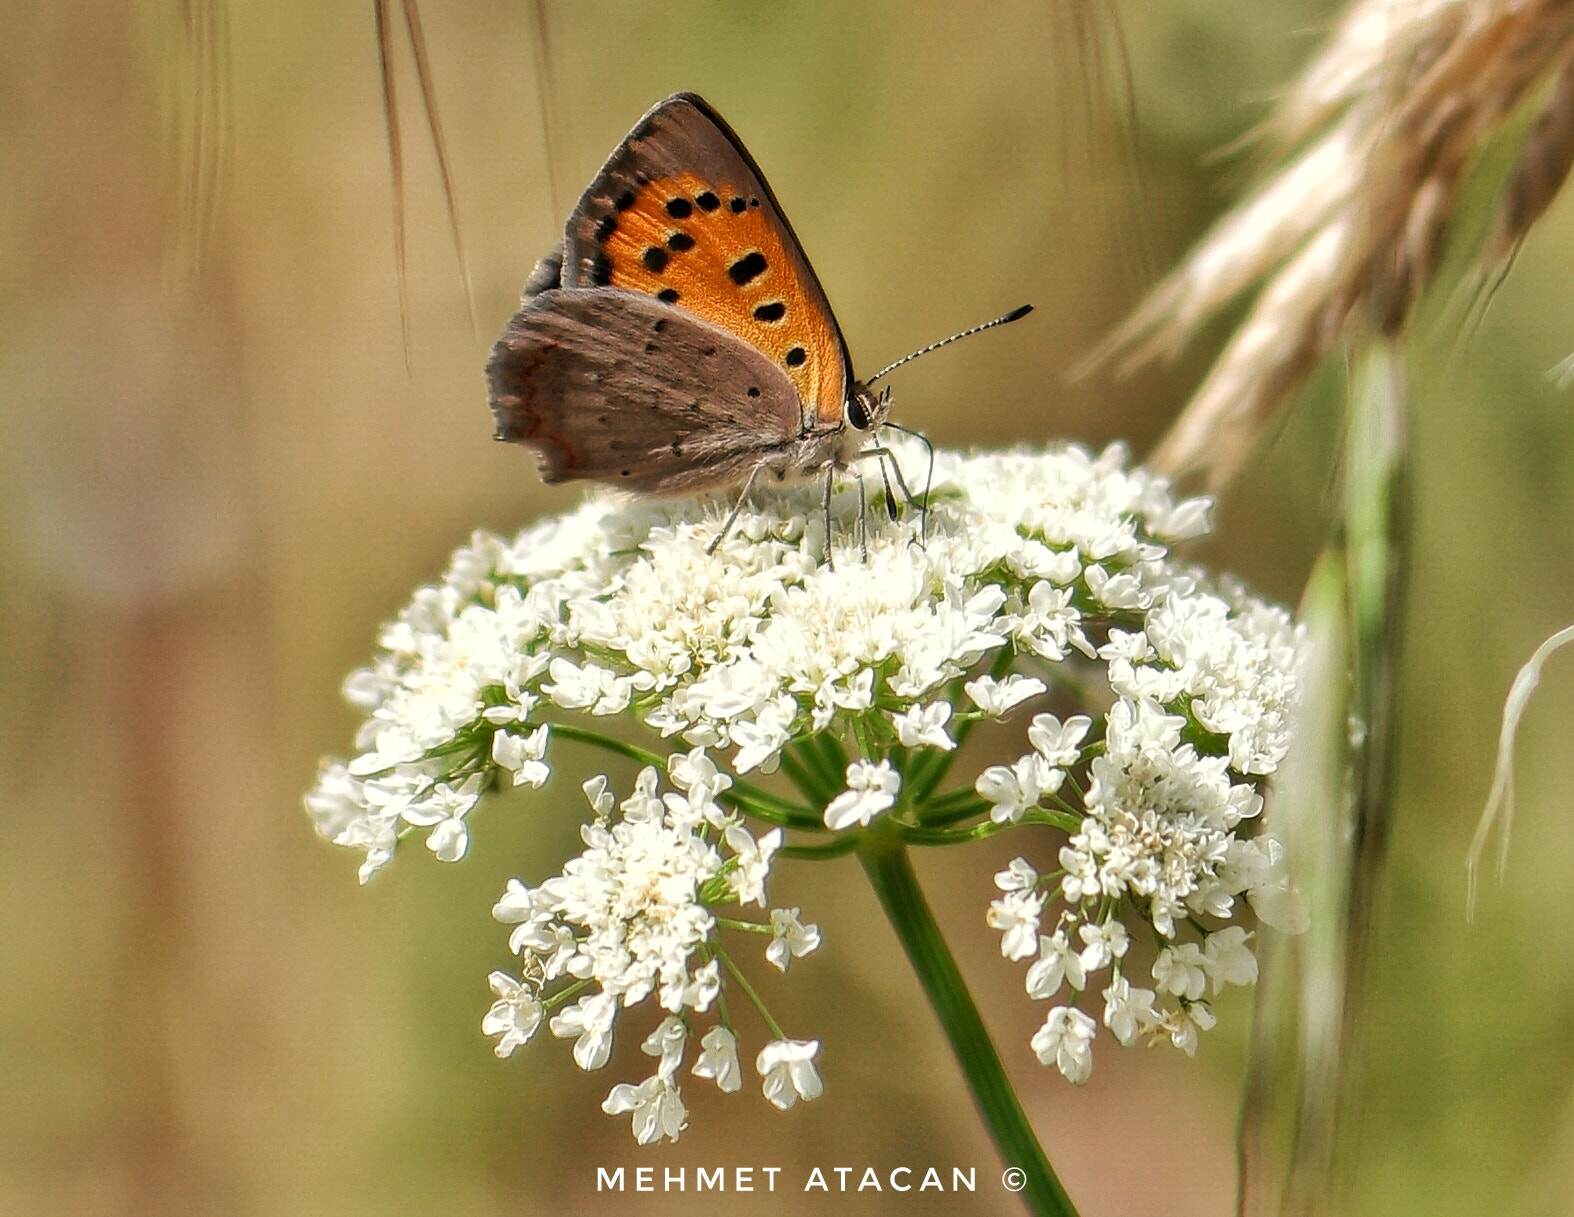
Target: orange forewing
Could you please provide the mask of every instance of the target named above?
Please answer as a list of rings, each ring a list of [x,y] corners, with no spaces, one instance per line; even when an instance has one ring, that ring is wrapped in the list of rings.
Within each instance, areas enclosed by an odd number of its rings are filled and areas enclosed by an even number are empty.
[[[596,235],[611,284],[670,302],[731,333],[768,355],[788,374],[802,401],[812,407],[821,426],[843,421],[843,353],[833,320],[817,307],[796,274],[779,230],[769,221],[757,197],[688,173],[648,182]]]

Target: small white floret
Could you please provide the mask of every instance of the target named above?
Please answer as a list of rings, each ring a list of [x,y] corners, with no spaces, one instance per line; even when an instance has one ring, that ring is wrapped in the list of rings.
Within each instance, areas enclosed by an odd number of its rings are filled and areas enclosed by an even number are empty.
[[[823,1094],[823,1084],[813,1063],[819,1049],[819,1041],[776,1040],[766,1045],[756,1057],[756,1070],[763,1079],[762,1088],[766,1098],[780,1110],[789,1110],[799,1099],[809,1101]]]
[[[533,988],[504,972],[494,970],[489,977],[489,984],[496,999],[482,1020],[483,1034],[499,1037],[494,1049],[499,1058],[508,1058],[517,1047],[529,1041],[538,1029],[543,1017],[543,1008]]]
[[[821,934],[817,924],[803,925],[799,919],[799,908],[772,909],[770,913],[772,940],[766,950],[767,960],[780,971],[786,973],[791,958],[800,958],[817,949],[821,943]]]
[[[1041,679],[1012,674],[1001,679],[985,676],[966,682],[964,690],[972,701],[987,715],[998,718],[1007,715],[1015,706],[1045,692],[1048,688]]]
[[[711,1028],[701,1040],[701,1053],[692,1070],[695,1076],[706,1079],[713,1079],[720,1090],[726,1093],[733,1093],[741,1089],[743,1082],[741,1069],[738,1057],[736,1036],[724,1026],[718,1025]]]
[[[1045,1023],[1032,1038],[1031,1045],[1040,1062],[1046,1065],[1053,1064],[1073,1084],[1081,1085],[1090,1078],[1092,1066],[1091,1046],[1097,1025],[1091,1017],[1077,1009],[1060,1006],[1052,1009]]]
[[[853,826],[866,827],[874,818],[894,805],[901,783],[900,776],[887,759],[875,764],[860,760],[850,764],[846,770],[847,789],[828,804],[823,815],[825,825],[834,831],[840,831]]]

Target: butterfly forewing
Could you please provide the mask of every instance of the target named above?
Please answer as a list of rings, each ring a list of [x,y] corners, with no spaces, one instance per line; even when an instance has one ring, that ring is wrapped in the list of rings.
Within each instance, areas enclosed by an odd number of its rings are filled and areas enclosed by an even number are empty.
[[[567,225],[561,283],[568,288],[619,287],[690,313],[734,335],[772,360],[792,384],[804,409],[803,430],[820,430],[841,425],[850,374],[845,346],[824,294],[796,238],[750,157],[724,122],[698,97],[679,93],[654,107],[616,150],[581,199]]]

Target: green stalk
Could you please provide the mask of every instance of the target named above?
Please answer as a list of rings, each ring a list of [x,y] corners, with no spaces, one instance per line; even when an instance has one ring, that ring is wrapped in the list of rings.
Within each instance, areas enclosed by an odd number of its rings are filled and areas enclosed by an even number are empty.
[[[1017,1168],[1026,1179],[1020,1194],[1028,1211],[1038,1217],[1076,1217],[1076,1211],[1035,1135],[917,881],[905,846],[886,833],[871,832],[858,849],[858,857],[905,951],[946,1034],[971,1091],[975,1104],[1007,1167]]]
[[[796,763],[794,767],[782,766],[808,800],[823,806],[841,790],[845,766],[838,768],[828,762],[824,751],[813,737],[805,737],[788,745],[791,752],[783,751],[783,757],[793,756]]]
[[[717,796],[718,803],[735,807],[777,826],[823,832],[821,817],[813,809],[763,790],[737,777],[733,777],[731,787]],[[593,746],[655,768],[663,774],[667,769],[667,759],[638,746],[575,725],[553,722],[549,724],[552,736]]]
[[[666,772],[666,758],[633,744],[572,724],[548,722],[550,737],[565,739],[593,746],[603,750],[632,760],[640,764],[655,767],[661,774]]]
[[[1346,1133],[1341,1126],[1349,1111],[1352,1062],[1360,1059],[1361,1013],[1374,908],[1392,810],[1392,756],[1398,730],[1395,684],[1409,547],[1405,409],[1406,369],[1403,348],[1392,338],[1373,334],[1354,350],[1343,469],[1343,514],[1308,583],[1300,616],[1310,629],[1311,646],[1296,742],[1273,786],[1270,813],[1286,845],[1295,885],[1308,902],[1310,928],[1291,945],[1266,931],[1240,1135],[1240,1212],[1274,1204],[1274,1211],[1310,1213],[1327,1210]]]
[[[790,844],[782,846],[777,852],[777,857],[804,860],[823,860],[839,857],[856,850],[861,840],[861,834],[855,831],[848,831],[837,835],[822,844]]]
[[[983,717],[958,717],[952,731],[955,747],[950,750],[929,752],[921,757],[922,765],[915,768],[906,783],[910,788],[910,798],[913,805],[925,803],[946,777],[958,753],[979,720]],[[1015,649],[1010,645],[1000,648],[988,671],[997,679],[1006,674],[1015,658]],[[959,677],[948,685],[946,699],[954,706],[959,706],[965,680]]]
[[[928,827],[930,826],[901,827],[899,837],[905,844],[938,847],[972,842],[982,840],[1014,827],[1011,823],[996,823],[992,821],[985,821],[962,829]]]

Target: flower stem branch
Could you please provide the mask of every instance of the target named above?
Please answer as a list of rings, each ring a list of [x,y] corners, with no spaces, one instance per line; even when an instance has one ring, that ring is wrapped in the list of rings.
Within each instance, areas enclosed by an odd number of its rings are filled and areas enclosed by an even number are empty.
[[[759,1014],[774,1038],[778,1040],[784,1040],[788,1037],[774,1018],[747,977],[726,952],[718,950],[716,954],[733,979]]]
[[[804,860],[823,860],[838,857],[855,851],[861,843],[862,834],[855,832],[845,832],[823,843],[804,845],[793,844],[782,846],[777,852],[777,857]]]
[[[793,742],[782,754],[784,770],[808,799],[823,804],[827,803],[842,789],[845,761],[839,767],[827,758],[826,751],[814,737],[808,737]],[[789,757],[797,762],[792,766],[786,765]]]
[[[1042,1217],[1076,1217],[1076,1211],[1036,1137],[923,894],[905,847],[886,833],[872,833],[865,837],[857,855],[938,1017],[967,1080],[976,1105],[1007,1166],[1019,1168],[1027,1178],[1021,1194],[1029,1212]]]
[[[590,745],[605,751],[631,759],[641,764],[655,766],[661,774],[666,772],[666,760],[652,752],[633,744],[581,727],[554,721],[549,724],[551,736]]]
[[[985,839],[1014,826],[1010,822],[1000,823],[987,821],[962,829],[901,826],[899,837],[904,844],[923,846],[944,846],[971,842]]]
[[[820,815],[806,806],[772,794],[734,777],[731,787],[717,795],[718,801],[730,805],[777,826],[824,831]],[[587,729],[568,724],[553,722],[549,726],[554,736],[590,745],[656,768],[661,773],[667,773],[667,763],[665,759],[643,748]]]
[[[958,715],[953,735],[955,746],[951,751],[930,753],[920,758],[921,767],[915,767],[909,779],[911,801],[916,805],[925,803],[947,776],[958,752],[971,733],[978,719],[971,715]],[[998,679],[1006,674],[1015,655],[1014,649],[1008,646],[998,649],[988,673]],[[947,692],[947,700],[952,706],[959,705],[964,683],[960,680],[953,681]]]

